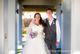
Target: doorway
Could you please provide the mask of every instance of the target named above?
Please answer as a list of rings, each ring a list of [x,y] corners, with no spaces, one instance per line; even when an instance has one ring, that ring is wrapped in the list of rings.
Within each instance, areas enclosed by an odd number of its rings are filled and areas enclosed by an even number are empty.
[[[43,1],[40,1],[41,3],[38,4],[35,0],[34,2],[33,1],[27,1],[27,0],[23,1],[23,3],[21,3],[22,1],[20,3],[19,6],[17,6],[18,7],[18,10],[16,12],[20,14],[17,14],[17,42],[16,43],[17,45],[16,45],[16,50],[18,51],[15,53],[20,54],[22,52],[25,45],[25,42],[26,42],[27,30],[28,30],[28,27],[31,21],[34,18],[33,16],[34,16],[34,15],[36,12],[39,12],[40,13],[43,19],[43,20],[47,18],[46,11],[47,8],[52,8],[54,10],[53,17],[56,18],[59,20],[61,29],[62,28],[62,21],[61,20],[63,19],[61,18],[61,6],[60,6],[61,1],[53,1],[53,0],[50,1],[44,1],[44,2]],[[61,50],[61,43],[62,43],[62,39],[61,42],[60,42],[59,47],[57,48],[57,50]],[[57,2],[56,5],[55,2]],[[44,2],[46,2],[45,4]],[[53,3],[55,4],[53,5]],[[61,54],[60,52],[59,54]],[[33,2],[33,3],[32,3]],[[43,2],[43,3],[42,2]],[[47,3],[48,2],[48,3]],[[62,36],[62,35],[61,35]]]

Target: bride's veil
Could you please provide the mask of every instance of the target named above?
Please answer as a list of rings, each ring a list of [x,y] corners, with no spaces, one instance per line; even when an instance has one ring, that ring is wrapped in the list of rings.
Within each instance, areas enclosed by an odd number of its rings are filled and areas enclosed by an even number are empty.
[[[32,27],[34,23],[34,20],[32,20],[29,25],[28,28],[28,30],[26,36],[26,40],[22,53],[23,54],[27,51],[24,50],[26,50],[26,46],[29,42],[30,38],[31,40],[30,34]]]
[[[31,40],[30,33],[32,29],[32,27],[34,23],[34,18],[30,23],[28,27],[28,30],[26,36],[26,44],[29,40],[30,38]]]

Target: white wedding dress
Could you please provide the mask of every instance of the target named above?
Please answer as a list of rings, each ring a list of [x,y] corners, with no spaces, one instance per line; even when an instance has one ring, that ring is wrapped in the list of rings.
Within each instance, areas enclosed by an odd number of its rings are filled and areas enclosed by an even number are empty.
[[[26,44],[22,52],[22,54],[50,54],[50,53],[46,44],[45,43],[44,39],[45,37],[43,31],[43,26],[42,25],[38,25],[38,26],[34,24],[31,24],[29,27],[29,29],[27,37]],[[38,34],[36,35],[35,36],[33,39],[30,34],[32,32],[36,32]]]

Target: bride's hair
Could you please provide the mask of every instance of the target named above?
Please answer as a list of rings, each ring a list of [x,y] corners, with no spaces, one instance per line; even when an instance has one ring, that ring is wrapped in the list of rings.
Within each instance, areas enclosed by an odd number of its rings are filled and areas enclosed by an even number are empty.
[[[35,13],[34,17],[35,19],[36,15],[39,15],[40,17],[39,24],[43,25],[44,27],[44,22],[42,18],[40,13]]]

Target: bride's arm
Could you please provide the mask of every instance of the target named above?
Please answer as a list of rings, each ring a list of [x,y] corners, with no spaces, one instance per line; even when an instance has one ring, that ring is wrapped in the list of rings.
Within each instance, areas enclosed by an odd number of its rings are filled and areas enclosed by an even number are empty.
[[[29,25],[29,28],[31,24],[32,26],[34,24],[34,20],[33,18]]]
[[[29,38],[30,40],[30,33],[32,29],[33,23],[34,25],[34,20],[32,20],[29,25],[28,28],[28,30],[26,36],[26,42]]]

